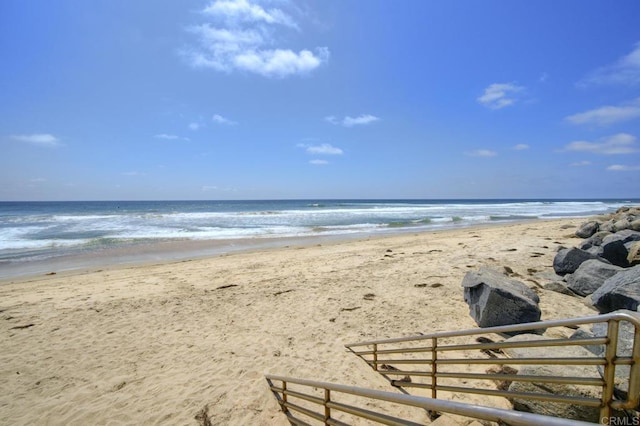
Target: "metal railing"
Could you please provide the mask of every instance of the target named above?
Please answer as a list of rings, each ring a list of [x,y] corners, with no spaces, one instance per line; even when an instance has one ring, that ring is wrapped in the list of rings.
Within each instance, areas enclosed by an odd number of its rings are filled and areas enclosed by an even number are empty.
[[[295,425],[307,426],[316,423],[339,426],[348,425],[351,417],[364,419],[386,425],[403,425],[414,426],[426,424],[415,420],[425,411],[447,413],[516,426],[581,426],[594,425],[590,423],[536,414],[475,405],[464,403],[362,388],[336,384],[271,375],[267,375],[266,378],[270,388],[290,422]],[[390,405],[415,408],[416,414],[413,418],[403,418],[370,409],[373,402]],[[355,396],[358,404],[339,401],[344,395]],[[367,405],[370,408],[363,408],[358,405]],[[281,382],[281,386],[276,386],[275,382]]]
[[[624,410],[637,409],[640,397],[640,313],[629,311],[618,311],[614,313],[573,319],[557,320],[405,337],[348,344],[347,348],[360,357],[397,387],[406,393],[405,388],[429,389],[431,398],[441,397],[441,392],[468,393],[509,398],[513,400],[543,401],[599,408],[600,421],[604,421],[611,416],[612,410]],[[543,388],[557,384],[589,387],[591,396],[553,394],[549,392],[509,391],[508,385],[498,389],[488,381],[535,383]],[[553,373],[549,375],[522,375],[507,366],[520,366],[524,365],[567,366],[567,375]],[[561,337],[579,327],[597,323],[606,323],[606,335],[580,338]],[[634,337],[631,353],[618,353],[619,326],[623,321],[633,326]],[[577,356],[557,356],[557,352],[567,346],[599,346],[601,355]],[[507,357],[503,350],[512,348],[538,348],[547,349],[543,356],[522,357]],[[552,335],[552,338],[541,336],[532,340],[508,341],[493,341],[488,335],[501,340],[506,333],[511,335],[524,332]],[[628,385],[627,395],[617,399],[613,396],[617,372],[619,381],[622,372]],[[570,366],[593,366],[594,377],[577,376]],[[489,366],[500,366],[492,372],[484,371]],[[448,366],[458,367],[458,371],[444,371]],[[628,374],[621,370],[619,366],[628,366]],[[468,371],[460,371],[460,366],[465,366]],[[459,386],[460,381],[466,382],[466,386]],[[601,369],[600,375],[596,367]]]

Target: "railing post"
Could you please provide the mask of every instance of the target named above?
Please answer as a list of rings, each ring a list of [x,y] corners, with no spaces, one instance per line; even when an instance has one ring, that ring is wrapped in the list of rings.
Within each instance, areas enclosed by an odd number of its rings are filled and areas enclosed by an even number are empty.
[[[431,366],[432,390],[432,398],[437,399],[437,338],[433,337],[432,340]]]
[[[325,425],[329,425],[329,420],[331,416],[330,407],[327,406],[328,402],[330,402],[330,390],[325,388],[324,393],[324,423]]]
[[[614,362],[617,355],[618,336],[619,322],[615,319],[608,320],[607,341],[605,348],[605,359],[606,363],[604,367],[604,374],[603,372],[604,383],[602,395],[602,403],[600,413],[600,418],[601,422],[607,422],[610,416],[615,382],[615,366]]]
[[[373,344],[373,360],[374,364],[373,367],[375,371],[378,371],[378,366],[377,362],[378,358],[377,349],[377,344]]]
[[[283,402],[282,407],[284,413],[288,412],[288,408],[286,407],[287,399],[287,382],[283,380],[282,383],[282,390],[283,388],[282,396],[282,400]]]

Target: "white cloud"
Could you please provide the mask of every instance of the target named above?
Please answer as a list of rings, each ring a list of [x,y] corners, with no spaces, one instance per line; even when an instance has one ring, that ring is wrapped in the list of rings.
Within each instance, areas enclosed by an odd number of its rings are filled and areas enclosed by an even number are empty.
[[[638,166],[618,165],[612,165],[608,167],[607,166],[607,170],[612,171],[640,171],[640,165]]]
[[[485,149],[480,149],[476,150],[470,151],[465,152],[465,155],[475,157],[492,157],[497,155],[497,152],[491,150]]]
[[[512,149],[521,151],[522,150],[528,150],[530,148],[529,145],[525,144],[516,144]]]
[[[218,114],[214,114],[216,115],[213,115],[212,119],[215,123],[223,125],[228,125],[232,126],[237,124],[238,123],[234,121],[224,117]]]
[[[179,136],[171,134],[157,134],[153,137],[160,139],[170,140],[174,140],[179,139]]]
[[[477,98],[477,101],[484,106],[491,109],[500,109],[512,105],[516,102],[516,94],[523,91],[524,87],[516,85],[512,83],[494,83],[486,88],[483,95]]]
[[[24,134],[22,135],[11,135],[10,138],[14,140],[31,144],[39,146],[48,147],[56,147],[63,146],[59,139],[54,136],[50,134]]]
[[[621,133],[601,139],[601,142],[577,141],[573,141],[564,147],[563,151],[570,151],[589,152],[595,154],[609,155],[628,154],[638,152],[636,145],[637,138],[632,135],[624,133]]]
[[[587,160],[583,161],[582,161],[571,163],[570,166],[575,167],[581,167],[588,166],[592,164],[590,161],[585,161]]]
[[[614,63],[604,67],[599,68],[592,72],[586,77],[576,84],[580,87],[586,87],[596,85],[622,85],[631,86],[640,85],[640,42],[638,42],[630,53],[624,56]]]
[[[315,159],[314,160],[310,160],[309,163],[313,165],[325,165],[329,164],[329,162],[325,160]]]
[[[307,153],[313,154],[326,155],[343,155],[343,150],[339,148],[333,146],[330,144],[324,143],[319,145],[314,145],[298,144],[298,147],[305,148]]]
[[[194,68],[211,68],[219,71],[232,72],[237,70],[251,72],[267,77],[276,77],[281,78],[310,72],[329,60],[330,53],[327,47],[318,47],[313,50],[303,49],[298,52],[277,46],[279,26],[300,29],[291,16],[280,9],[275,8],[266,10],[259,5],[246,0],[217,0],[210,3],[203,11],[203,15],[213,18],[216,22],[190,26],[187,30],[196,36],[199,46],[187,49],[182,52],[187,61]]]
[[[640,98],[635,99],[620,106],[605,106],[566,117],[565,120],[573,124],[579,125],[582,124],[591,124],[603,126],[619,122],[640,118]]]
[[[222,188],[215,185],[205,185],[200,189],[204,192],[218,191],[221,192],[234,192],[238,190],[236,188],[226,187]]]
[[[191,122],[190,124],[189,122],[188,128],[193,131],[197,131],[201,126],[202,125],[196,122]]]
[[[127,176],[145,176],[146,174],[142,172],[136,171],[129,171],[127,172],[123,172],[122,175]]]
[[[379,118],[370,114],[361,114],[360,116],[354,117],[347,116],[341,120],[334,116],[328,116],[323,119],[331,124],[338,125],[342,125],[346,127],[351,127],[359,125],[364,125],[372,123],[379,120]]]
[[[280,9],[272,8],[267,11],[259,5],[250,3],[246,0],[219,0],[211,2],[203,11],[203,13],[213,16],[219,17],[231,23],[244,22],[263,22],[269,24],[279,24],[298,29],[298,27],[294,20],[287,14]]]

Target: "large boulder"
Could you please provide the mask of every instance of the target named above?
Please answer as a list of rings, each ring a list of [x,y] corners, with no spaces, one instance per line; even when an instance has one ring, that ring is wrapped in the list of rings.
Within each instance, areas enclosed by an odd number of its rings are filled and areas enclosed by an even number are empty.
[[[585,406],[534,400],[526,398],[510,398],[516,410],[595,423],[599,423],[599,407],[589,407]],[[541,394],[596,398],[600,398],[600,389],[590,386],[583,386],[579,385],[513,381],[509,387],[509,392],[519,392]],[[549,347],[503,348],[504,352],[511,358],[548,358],[552,357],[573,358],[593,358],[592,353],[580,346],[554,346],[551,351]],[[527,376],[576,377],[598,377],[598,372],[596,366],[554,365],[528,365],[518,366],[518,375]],[[515,342],[531,340],[544,340],[549,338],[537,335],[524,334],[507,339],[506,342]]]
[[[622,271],[607,279],[602,286],[592,293],[592,300],[593,304],[600,313],[608,313],[620,309],[637,310],[640,303],[640,264]]]
[[[515,324],[539,321],[541,316],[541,312],[538,306],[539,298],[537,294],[523,283],[507,277],[501,273],[486,267],[482,267],[477,271],[471,271],[466,274],[462,282],[464,290],[464,299],[470,307],[470,314],[480,327],[486,327]]]
[[[582,263],[574,273],[566,276],[567,287],[575,293],[582,296],[586,296],[592,293],[604,284],[605,280],[620,272],[623,268],[594,259],[590,259]]]
[[[629,230],[623,230],[611,235],[606,236],[603,240],[601,245],[602,249],[600,256],[615,265],[626,267],[630,266],[627,258],[629,254],[629,248],[633,242],[640,241],[640,232]]]
[[[553,265],[554,271],[559,275],[564,275],[574,273],[583,262],[590,259],[597,259],[598,256],[577,248],[564,248],[559,251],[554,258]]]
[[[589,238],[597,232],[599,228],[599,224],[596,220],[592,220],[581,225],[575,233],[576,236],[582,238]]]

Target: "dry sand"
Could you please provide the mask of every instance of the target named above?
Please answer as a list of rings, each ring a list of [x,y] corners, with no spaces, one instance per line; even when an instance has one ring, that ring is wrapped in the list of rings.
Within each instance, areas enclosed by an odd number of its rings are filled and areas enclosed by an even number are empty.
[[[580,299],[541,289],[552,270],[552,260],[559,245],[576,245],[572,226],[583,222],[581,218],[462,229],[240,253],[189,261],[40,276],[0,284],[0,423],[13,425],[164,424],[197,425],[196,414],[208,405],[212,425],[288,425],[263,376],[270,373],[393,391],[388,382],[342,346],[356,341],[476,327],[463,300],[461,281],[466,272],[482,266],[509,267],[541,295],[542,320],[594,314]],[[461,396],[460,401],[479,401],[471,396]]]

